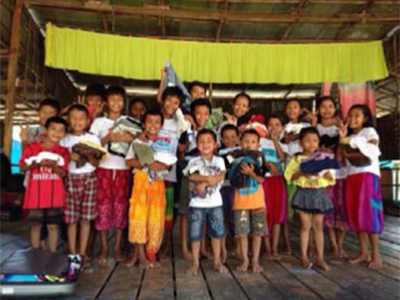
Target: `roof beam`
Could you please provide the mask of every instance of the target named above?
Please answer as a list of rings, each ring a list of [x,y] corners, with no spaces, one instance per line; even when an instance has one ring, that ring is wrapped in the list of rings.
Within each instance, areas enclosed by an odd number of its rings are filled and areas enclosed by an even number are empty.
[[[229,0],[224,0],[224,7],[222,11],[221,9],[221,14],[219,23],[216,35],[216,42],[220,42],[221,35],[222,31],[222,28],[224,23],[227,18],[229,12],[228,11],[229,4]]]
[[[313,4],[324,4],[357,5],[364,5],[366,0],[310,0],[309,2]],[[249,3],[270,4],[297,4],[300,0],[230,0],[231,3]],[[398,6],[399,2],[396,0],[383,0],[379,1],[379,5],[392,6]],[[224,0],[187,0],[185,1],[198,2],[210,2],[219,3],[224,2]]]
[[[42,7],[75,11],[101,13],[112,13],[114,8],[115,15],[120,15],[156,17],[165,17],[175,19],[213,21],[220,21],[220,12],[200,11],[196,11],[180,9],[167,9],[161,6],[151,6],[137,7],[117,5],[113,6],[106,4],[97,5],[90,3],[82,2],[74,0],[24,0],[24,3],[32,7]],[[357,14],[337,14],[330,17],[322,15],[307,15],[295,13],[293,14],[284,14],[237,12],[231,12],[226,17],[226,22],[239,23],[296,23],[301,22],[327,24],[351,23],[352,22],[366,24],[398,25],[398,21],[400,16],[397,10],[393,13],[389,14],[367,14],[363,15]]]

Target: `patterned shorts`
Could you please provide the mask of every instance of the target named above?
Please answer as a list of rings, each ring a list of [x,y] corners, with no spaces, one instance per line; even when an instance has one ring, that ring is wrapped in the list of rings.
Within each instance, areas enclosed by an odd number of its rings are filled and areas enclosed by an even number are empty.
[[[70,224],[76,223],[80,220],[84,220],[89,221],[93,220],[97,217],[96,202],[97,179],[94,172],[93,173],[79,174],[68,174],[66,181],[67,197],[64,209],[64,217],[65,223]]]
[[[266,222],[266,214],[265,209],[261,209],[249,210],[234,210],[235,228],[235,235],[238,237],[242,237],[246,236],[250,234],[250,231],[254,235],[264,236],[268,234]]]

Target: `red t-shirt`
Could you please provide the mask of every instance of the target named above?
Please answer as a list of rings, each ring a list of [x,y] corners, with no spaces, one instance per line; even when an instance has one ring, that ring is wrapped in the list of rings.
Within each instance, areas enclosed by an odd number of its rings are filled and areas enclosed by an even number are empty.
[[[59,175],[54,172],[52,168],[39,166],[31,170],[30,169],[28,181],[25,191],[23,209],[38,209],[63,207],[66,195],[63,180]],[[48,149],[44,148],[40,142],[33,142],[28,144],[22,154],[20,161],[21,167],[27,158],[38,155],[41,152],[50,152],[60,155],[64,160],[64,165],[60,167],[67,171],[68,171],[69,153],[68,149],[57,144],[52,148]]]

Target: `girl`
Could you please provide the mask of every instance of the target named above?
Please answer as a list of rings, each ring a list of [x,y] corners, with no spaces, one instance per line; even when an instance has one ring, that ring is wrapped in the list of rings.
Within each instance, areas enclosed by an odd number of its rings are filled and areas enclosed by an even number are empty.
[[[261,150],[263,152],[268,168],[270,172],[266,173],[264,179],[263,183],[265,199],[265,203],[267,208],[267,220],[268,230],[272,235],[272,257],[270,250],[270,243],[269,236],[264,236],[264,242],[267,252],[267,258],[279,259],[278,248],[279,239],[281,226],[287,222],[287,197],[285,181],[283,175],[283,164],[286,160],[287,146],[279,142],[279,137],[283,130],[283,123],[281,119],[278,115],[270,115],[267,121],[268,132],[269,136],[260,140]]]
[[[359,255],[355,258],[350,260],[351,265],[362,262],[368,262],[368,268],[373,269],[378,269],[383,265],[379,251],[379,235],[383,230],[383,207],[380,189],[379,148],[379,137],[373,126],[372,114],[366,105],[354,105],[350,109],[346,125],[341,126],[339,131],[340,137],[340,142],[344,144],[349,143],[352,148],[358,148],[362,154],[369,158],[369,165],[358,166],[350,163],[351,158],[361,155],[342,151],[347,160],[348,172],[348,176],[346,180],[346,205],[348,216],[348,221],[350,229],[358,232],[360,247]],[[369,253],[367,242],[369,237],[372,248],[372,258]],[[348,138],[345,137],[348,132]]]
[[[317,260],[316,265],[327,272],[330,268],[324,259],[323,221],[324,214],[334,208],[325,187],[335,184],[334,176],[328,170],[321,175],[319,174],[305,174],[300,171],[300,165],[303,160],[315,154],[319,147],[320,138],[317,130],[311,127],[302,129],[299,135],[300,142],[303,149],[302,153],[294,156],[289,162],[284,175],[287,181],[297,186],[297,189],[292,202],[292,207],[299,212],[301,224],[300,239],[301,257],[301,261],[304,268],[309,269],[313,266],[308,257],[308,247],[311,227],[313,230],[317,253]]]
[[[243,92],[236,95],[232,102],[232,106],[233,116],[228,113],[224,113],[224,115],[227,119],[227,122],[223,122],[220,127],[221,128],[228,123],[237,126],[240,132],[243,132],[246,128],[247,124],[248,124],[250,119],[249,112],[251,105],[251,97]]]
[[[347,216],[345,206],[345,186],[346,168],[344,165],[341,169],[336,171],[336,185],[328,189],[334,208],[333,212],[325,216],[324,224],[328,229],[329,240],[332,257],[337,259],[342,258],[346,258],[347,256],[343,248],[343,243],[347,228]],[[339,140],[338,118],[336,116],[336,103],[334,99],[330,97],[322,97],[317,102],[317,109],[319,122],[317,126],[318,131],[321,137],[321,152],[336,153]]]

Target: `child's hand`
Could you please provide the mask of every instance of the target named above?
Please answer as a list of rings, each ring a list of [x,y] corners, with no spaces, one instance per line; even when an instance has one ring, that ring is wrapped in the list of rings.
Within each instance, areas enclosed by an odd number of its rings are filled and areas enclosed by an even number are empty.
[[[324,178],[330,181],[333,180],[332,174],[329,172],[325,172],[323,175]]]
[[[228,123],[233,125],[236,126],[237,124],[237,118],[235,116],[231,115],[228,113],[223,113],[223,116],[225,116],[227,120]]]
[[[279,141],[279,133],[273,130],[274,131],[269,130],[268,133],[269,131],[269,137],[272,141],[277,142]]]
[[[215,186],[220,180],[221,179],[217,176],[219,175],[215,176],[208,176],[207,179],[206,184],[209,186]]]
[[[339,137],[342,139],[346,137],[347,135],[348,126],[348,122],[344,123],[341,119],[339,122]]]
[[[306,108],[302,108],[301,112],[305,113],[306,114],[304,118],[304,119],[309,121],[313,126],[317,126],[316,125],[318,121],[318,120],[317,116],[310,111]]]
[[[197,194],[199,195],[203,195],[205,190],[207,186],[207,183],[203,182],[198,184],[197,184],[194,189]]]
[[[254,165],[245,163],[242,163],[241,166],[241,173],[243,173],[243,174],[251,176],[253,173],[254,175]]]
[[[128,132],[124,131],[126,132],[124,132],[119,135],[121,135],[120,139],[121,137],[121,142],[130,143],[132,142],[134,138],[132,134]]]
[[[194,128],[198,129],[197,128],[197,125],[193,118],[190,114],[185,114],[184,116],[185,120],[187,120],[193,127]]]
[[[272,176],[277,176],[279,175],[279,171],[277,165],[275,163],[269,162],[268,161],[267,166]]]
[[[147,140],[146,136],[144,132],[141,132],[137,134],[137,138],[140,140],[144,142],[148,141]]]
[[[43,167],[53,167],[58,164],[57,163],[57,162],[53,160],[52,160],[45,159],[41,161],[40,165]]]
[[[149,165],[148,166],[150,169],[151,170],[156,172],[161,171],[167,170],[169,168],[166,165],[160,162],[156,161],[155,161]]]
[[[78,153],[72,152],[70,156],[71,160],[78,161],[80,159],[80,155]]]

